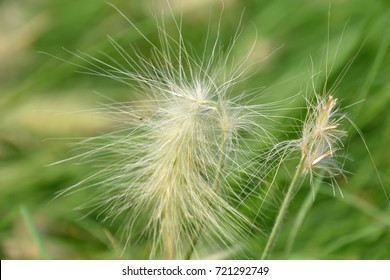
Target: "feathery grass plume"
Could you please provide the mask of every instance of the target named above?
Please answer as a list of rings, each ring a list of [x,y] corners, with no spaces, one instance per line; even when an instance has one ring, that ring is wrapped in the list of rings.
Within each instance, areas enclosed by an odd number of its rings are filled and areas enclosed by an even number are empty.
[[[342,113],[337,106],[337,99],[332,96],[322,97],[315,95],[316,100],[315,104],[308,102],[309,112],[304,123],[302,133],[302,138],[297,143],[300,149],[303,168],[302,169],[302,174],[309,174],[311,184],[313,181],[313,174],[317,168],[326,174],[332,179],[337,175],[342,174],[342,168],[336,159],[337,155],[336,153],[343,148],[342,138],[343,138],[347,135],[346,131],[340,128],[340,125],[345,117],[345,114]]]
[[[314,102],[307,101],[308,110],[306,118],[304,121],[300,139],[287,141],[277,145],[273,151],[281,150],[284,158],[288,154],[297,152],[300,153],[300,159],[293,177],[286,193],[265,248],[262,255],[262,259],[267,259],[271,252],[272,247],[276,240],[277,235],[287,211],[288,207],[306,175],[309,174],[310,182],[313,183],[313,177],[317,169],[328,175],[333,182],[333,189],[337,183],[334,179],[335,175],[342,174],[342,169],[336,159],[336,153],[343,147],[342,138],[348,134],[340,126],[345,116],[337,106],[337,99],[330,95],[323,97],[315,93],[314,98]]]
[[[235,174],[248,172],[238,159],[244,157],[250,167],[251,151],[246,149],[251,145],[241,145],[241,129],[259,136],[257,140],[270,138],[265,127],[255,119],[262,116],[257,109],[263,105],[240,105],[237,98],[229,99],[233,85],[241,79],[246,70],[247,56],[228,67],[230,56],[241,30],[239,27],[230,45],[225,52],[220,44],[218,33],[209,53],[205,50],[202,55],[191,54],[182,36],[181,23],[173,19],[178,38],[166,32],[164,20],[158,27],[160,46],[154,44],[120,11],[114,7],[135,29],[151,47],[152,59],[148,59],[140,55],[135,59],[114,39],[108,38],[123,61],[109,57],[109,62],[84,54],[76,54],[86,65],[77,65],[90,74],[107,77],[134,86],[146,96],[144,101],[110,104],[107,111],[118,124],[119,130],[82,141],[81,146],[95,147],[75,157],[100,166],[98,172],[66,190],[65,193],[93,187],[100,191],[87,205],[100,208],[106,219],[124,219],[126,247],[133,241],[132,232],[138,226],[144,227],[143,235],[152,238],[150,258],[161,257],[170,259],[179,258],[190,258],[202,247],[225,246],[233,250],[245,241],[246,229],[252,223],[231,204],[243,205],[242,198],[229,187],[229,180],[240,180]]]
[[[356,55],[349,60],[343,68],[333,84],[328,89],[328,81],[336,60],[337,53],[341,43],[341,38],[338,42],[335,50],[335,54],[329,65],[329,52],[330,54],[329,37],[330,6],[328,12],[328,30],[325,51],[325,71],[321,94],[317,90],[318,79],[321,73],[314,73],[312,60],[312,75],[306,91],[314,95],[310,99],[306,97],[306,107],[307,111],[306,116],[299,133],[300,139],[283,141],[275,145],[271,150],[270,154],[278,154],[278,161],[276,175],[284,161],[297,155],[300,159],[282,202],[280,206],[271,232],[262,255],[262,259],[269,258],[273,246],[276,241],[277,237],[290,204],[292,200],[305,178],[309,176],[310,184],[313,188],[313,196],[314,194],[314,176],[317,172],[322,177],[328,177],[331,181],[334,195],[336,186],[343,195],[334,177],[338,175],[343,175],[343,167],[336,159],[344,156],[340,153],[344,146],[342,141],[347,135],[346,130],[342,129],[342,123],[346,118],[353,126],[353,122],[338,108],[337,99],[332,96],[356,57]],[[345,25],[342,33],[343,34],[345,30]]]

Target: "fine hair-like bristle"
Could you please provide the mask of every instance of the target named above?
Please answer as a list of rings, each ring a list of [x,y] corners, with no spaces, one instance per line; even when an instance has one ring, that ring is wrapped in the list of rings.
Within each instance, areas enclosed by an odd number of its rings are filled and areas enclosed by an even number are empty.
[[[108,63],[84,54],[76,54],[89,65],[83,67],[87,73],[111,78],[124,83],[137,82],[136,88],[146,97],[144,101],[107,105],[106,110],[118,124],[118,130],[83,141],[82,146],[89,146],[91,150],[75,157],[101,165],[99,171],[64,192],[77,191],[80,186],[98,188],[98,193],[86,206],[99,208],[105,220],[115,219],[119,216],[124,216],[124,235],[127,247],[132,241],[132,230],[135,224],[142,224],[144,228],[143,235],[152,239],[150,258],[191,258],[201,244],[236,247],[246,241],[244,237],[255,226],[231,204],[232,199],[238,206],[244,202],[231,188],[228,181],[232,178],[232,169],[237,173],[248,172],[243,164],[238,162],[239,158],[244,158],[250,167],[251,151],[239,145],[242,129],[260,137],[256,141],[269,138],[265,128],[255,119],[263,115],[256,110],[262,106],[240,105],[238,99],[228,97],[233,85],[238,82],[245,71],[246,56],[241,60],[235,60],[235,67],[227,69],[226,64],[239,33],[239,27],[232,44],[223,52],[217,37],[209,55],[205,52],[199,57],[189,53],[181,33],[181,26],[174,20],[180,36],[176,40],[159,25],[160,48],[153,44],[118,10],[151,46],[153,58],[148,59],[140,55],[136,58],[131,57],[114,39],[108,38],[126,65],[116,62]]]

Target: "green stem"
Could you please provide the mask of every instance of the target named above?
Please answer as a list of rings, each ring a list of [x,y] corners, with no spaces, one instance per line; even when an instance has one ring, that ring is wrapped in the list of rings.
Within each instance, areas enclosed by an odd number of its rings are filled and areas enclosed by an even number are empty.
[[[289,233],[289,238],[287,242],[286,249],[286,255],[288,259],[294,243],[300,229],[306,217],[306,216],[313,204],[323,179],[323,172],[315,182],[312,188],[313,188],[312,192],[308,192],[307,196],[304,201],[298,213],[295,221],[290,232]]]
[[[42,258],[47,260],[50,259],[48,252],[44,243],[43,239],[40,234],[39,231],[35,225],[33,221],[33,219],[30,212],[29,212],[28,208],[23,205],[20,205],[20,211],[27,227],[31,234],[37,245]]]
[[[300,162],[297,168],[293,178],[288,188],[288,190],[282,204],[269,237],[261,258],[263,260],[268,259],[271,253],[273,246],[275,243],[283,221],[287,213],[288,208],[294,196],[300,185],[301,180],[301,175],[304,168],[305,157],[302,157]]]

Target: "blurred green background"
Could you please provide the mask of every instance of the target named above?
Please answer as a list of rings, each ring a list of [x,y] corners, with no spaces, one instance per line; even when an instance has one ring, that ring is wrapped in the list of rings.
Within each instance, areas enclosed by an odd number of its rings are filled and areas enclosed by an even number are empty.
[[[101,222],[94,214],[84,217],[87,212],[73,210],[88,199],[87,194],[77,194],[53,199],[57,192],[81,180],[91,171],[89,166],[69,162],[52,166],[48,165],[76,154],[69,145],[74,137],[89,137],[110,129],[110,124],[97,112],[92,114],[88,111],[107,101],[102,95],[120,101],[130,101],[136,93],[133,89],[114,81],[100,77],[77,73],[80,68],[72,64],[87,65],[64,49],[74,52],[78,50],[97,57],[103,53],[116,55],[106,36],[112,36],[131,53],[129,45],[137,46],[147,56],[151,48],[126,20],[104,1],[96,0],[1,0],[0,5],[0,258],[5,259],[119,259],[120,244],[116,226]],[[242,24],[243,30],[232,55],[242,57],[255,41],[255,47],[249,61],[264,61],[251,68],[250,77],[241,83],[237,90],[266,87],[266,101],[283,100],[304,91],[312,73],[311,56],[315,71],[325,71],[327,36],[329,30],[329,64],[335,61],[328,81],[329,85],[336,83],[346,65],[356,56],[334,94],[340,101],[349,117],[362,131],[385,189],[389,194],[390,174],[390,48],[390,10],[389,1],[333,0],[328,18],[329,2],[320,0],[268,1],[249,1],[225,0],[221,23],[221,44],[228,44],[235,32],[243,11]],[[347,182],[340,177],[339,183],[345,197],[333,196],[332,189],[326,184],[321,184],[315,202],[309,185],[304,184],[294,201],[272,256],[277,259],[390,259],[390,208],[372,162],[363,142],[356,130],[349,126],[349,136],[345,144],[351,160],[346,161],[344,168],[349,172]],[[176,16],[183,15],[183,35],[196,52],[202,53],[209,20],[211,2],[207,0],[190,0],[182,2],[171,0],[171,9]],[[153,11],[166,10],[166,1],[112,1],[153,43],[158,41]],[[247,238],[251,249],[226,258],[259,258],[266,239],[264,233]],[[123,257],[132,259],[147,258],[150,247],[147,242],[134,242]],[[278,206],[274,205],[262,217],[264,232],[269,232]],[[213,1],[211,29],[215,31],[221,11],[221,1]],[[304,110],[286,110],[285,115],[302,119]],[[304,106],[304,98],[299,97],[287,107]],[[288,182],[282,177],[278,183],[282,192]],[[175,32],[173,23],[166,28]],[[167,20],[173,16],[167,11]]]

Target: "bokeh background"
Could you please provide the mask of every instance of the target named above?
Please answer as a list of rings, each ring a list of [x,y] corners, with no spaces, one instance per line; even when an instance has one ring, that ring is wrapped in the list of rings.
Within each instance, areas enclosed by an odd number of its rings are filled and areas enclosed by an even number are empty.
[[[337,178],[345,198],[336,191],[335,197],[327,182],[320,183],[315,201],[312,188],[305,182],[292,205],[272,257],[276,259],[390,259],[390,202],[386,199],[385,192],[390,193],[390,77],[390,7],[388,1],[336,0],[330,2],[321,0],[267,1],[248,1],[228,0],[220,1],[196,0],[181,1],[171,0],[171,12],[165,12],[167,19],[183,14],[183,37],[197,52],[202,53],[211,9],[212,19],[210,31],[217,30],[217,21],[221,18],[221,44],[227,45],[236,31],[241,18],[242,32],[233,53],[237,57],[244,55],[255,44],[249,62],[261,61],[251,68],[248,78],[236,90],[262,88],[270,102],[297,96],[283,113],[287,116],[302,119],[304,111],[295,108],[304,105],[304,99],[299,93],[304,91],[312,73],[312,59],[315,71],[324,74],[326,62],[334,65],[327,81],[330,86],[342,78],[334,94],[340,101],[349,117],[361,131],[372,156],[373,163],[359,133],[350,125],[346,124],[349,136],[345,143],[349,158],[343,166],[348,171],[347,182],[342,178]],[[92,115],[89,110],[98,107],[109,98],[118,101],[131,101],[137,94],[132,88],[105,78],[78,73],[84,62],[70,53],[80,51],[98,57],[103,53],[117,55],[106,38],[110,35],[131,52],[129,44],[136,46],[147,57],[150,53],[150,46],[119,13],[104,1],[96,0],[71,1],[47,0],[0,0],[0,259],[119,259],[121,245],[117,232],[119,224],[102,223],[95,212],[88,216],[86,211],[74,209],[88,199],[88,194],[75,194],[54,199],[57,192],[78,182],[91,172],[90,166],[69,162],[52,166],[50,164],[77,154],[69,144],[76,138],[93,136],[110,129],[110,123],[96,111]],[[166,1],[111,0],[153,43],[158,41],[154,14],[166,10]],[[277,209],[277,203],[260,217],[264,233],[244,238],[250,243],[249,249],[233,255],[218,255],[227,258],[259,258]],[[148,258],[150,246],[147,241],[135,242],[122,258],[141,259]],[[288,181],[282,175],[278,183],[281,198]],[[175,31],[175,26],[171,22],[166,29]],[[343,70],[354,59],[344,76]],[[318,81],[319,89],[324,81],[321,77]],[[224,5],[221,17],[221,1]],[[327,44],[330,51],[326,57]]]

